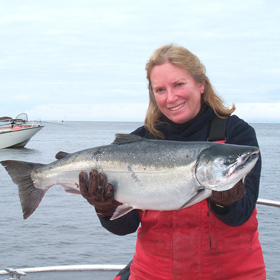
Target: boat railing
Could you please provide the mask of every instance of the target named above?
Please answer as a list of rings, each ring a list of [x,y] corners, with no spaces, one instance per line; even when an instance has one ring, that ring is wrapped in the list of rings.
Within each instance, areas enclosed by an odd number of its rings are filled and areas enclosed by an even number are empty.
[[[21,125],[25,128],[30,128],[40,126],[42,126],[42,121],[40,120],[31,120],[33,121],[29,121],[26,123]]]
[[[40,126],[44,126],[43,125],[41,120],[29,120],[29,121],[22,119],[7,119],[3,121],[0,121],[0,133],[3,132],[11,131],[11,128],[15,126],[18,126],[23,129],[36,127]]]
[[[257,201],[257,204],[265,205],[269,206],[280,207],[280,201],[271,200],[267,199],[263,199],[259,198]]]
[[[97,264],[95,265],[75,265],[53,266],[44,267],[24,268],[16,269],[12,268],[8,268],[4,270],[0,270],[0,275],[10,275],[10,278],[4,280],[13,280],[20,279],[21,276],[25,276],[28,273],[58,272],[75,271],[119,271],[125,267],[125,265],[113,265],[101,264]]]
[[[13,280],[20,279],[21,276],[26,276],[26,273],[20,270],[16,270],[12,268],[8,268],[4,270],[10,275],[10,278],[6,280]]]

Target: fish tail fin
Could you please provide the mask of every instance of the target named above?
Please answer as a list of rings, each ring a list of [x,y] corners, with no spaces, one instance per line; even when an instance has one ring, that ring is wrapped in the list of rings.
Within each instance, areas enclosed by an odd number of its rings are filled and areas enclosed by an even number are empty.
[[[21,203],[23,214],[24,219],[27,219],[36,209],[40,203],[46,191],[35,187],[35,186],[31,177],[31,172],[34,168],[43,165],[41,164],[28,162],[9,160],[1,161],[1,163],[5,168],[11,177],[14,183],[18,185],[19,195]]]

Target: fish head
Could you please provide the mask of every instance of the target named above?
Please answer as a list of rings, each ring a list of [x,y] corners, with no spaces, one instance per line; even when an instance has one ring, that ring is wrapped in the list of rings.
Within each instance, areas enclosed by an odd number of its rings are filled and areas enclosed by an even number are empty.
[[[241,180],[244,182],[245,178],[255,165],[259,157],[259,149],[256,147],[227,144],[212,143],[214,144],[202,151],[197,158],[196,169],[195,173],[198,183],[205,188],[217,191],[224,191],[231,188]]]

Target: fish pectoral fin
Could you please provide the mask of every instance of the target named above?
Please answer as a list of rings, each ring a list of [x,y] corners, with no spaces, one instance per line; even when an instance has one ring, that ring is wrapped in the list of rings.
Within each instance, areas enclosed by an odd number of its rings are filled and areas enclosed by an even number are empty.
[[[65,192],[70,195],[77,195],[75,194],[79,195],[82,193],[78,190],[70,189],[65,189]]]
[[[70,195],[82,194],[81,193],[78,186],[77,184],[75,189],[73,186],[70,186],[66,184],[60,184],[63,188],[66,193]]]
[[[123,205],[119,205],[116,209],[114,213],[110,219],[111,220],[115,220],[125,215],[135,209],[131,206],[127,204],[121,204]]]
[[[196,194],[190,199],[179,208],[178,211],[186,207],[192,206],[193,205],[211,196],[212,192],[211,190],[205,189],[199,189]]]
[[[146,140],[146,139],[140,136],[135,135],[131,134],[116,134],[115,137],[115,139],[113,143],[111,144],[116,144],[118,145],[130,143],[135,142],[142,141]]]

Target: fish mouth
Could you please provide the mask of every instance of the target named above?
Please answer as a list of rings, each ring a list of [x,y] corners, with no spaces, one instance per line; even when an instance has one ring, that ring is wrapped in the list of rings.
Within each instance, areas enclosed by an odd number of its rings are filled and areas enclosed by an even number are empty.
[[[175,111],[183,107],[186,103],[187,102],[183,102],[183,103],[175,107],[171,108],[168,109],[171,111]]]
[[[242,163],[236,167],[235,171],[237,171],[245,168],[248,167],[254,166],[259,157],[259,150],[257,150],[250,153],[246,154],[241,157],[241,161]]]
[[[231,177],[235,179],[236,180],[237,178],[239,182],[240,180],[244,183],[247,176],[251,172],[257,161],[259,157],[259,150],[256,150],[254,151],[241,156],[240,160],[240,164],[238,164],[234,165],[228,177]],[[241,173],[245,174],[241,177],[239,177],[240,175],[239,176],[240,173],[243,174]]]

